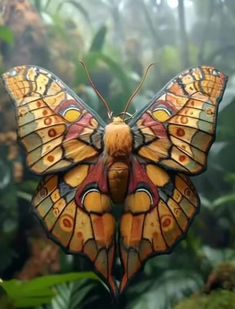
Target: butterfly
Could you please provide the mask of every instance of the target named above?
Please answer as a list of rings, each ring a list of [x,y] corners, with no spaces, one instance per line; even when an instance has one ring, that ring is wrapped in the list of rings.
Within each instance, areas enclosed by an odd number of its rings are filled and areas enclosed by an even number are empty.
[[[185,71],[175,77],[145,106],[138,113],[128,120],[121,116],[112,117],[107,125],[98,114],[57,77],[45,69],[35,66],[18,66],[3,74],[4,85],[15,103],[18,123],[18,135],[27,152],[27,163],[32,172],[44,176],[32,201],[36,215],[42,222],[50,237],[68,252],[74,254],[83,254],[93,263],[95,270],[104,280],[113,294],[122,293],[130,281],[140,270],[148,259],[153,256],[170,252],[173,247],[186,233],[194,217],[198,212],[200,203],[198,194],[188,176],[203,173],[207,164],[207,154],[215,138],[218,107],[226,87],[227,77],[213,67],[199,66]],[[113,274],[115,259],[119,255],[124,275],[118,285]],[[122,215],[118,223],[113,213],[115,207],[121,207]],[[112,207],[112,203],[120,205]]]

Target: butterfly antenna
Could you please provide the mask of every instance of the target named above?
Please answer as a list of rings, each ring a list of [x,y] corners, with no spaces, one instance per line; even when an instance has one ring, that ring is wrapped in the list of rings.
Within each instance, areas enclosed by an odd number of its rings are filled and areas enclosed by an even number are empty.
[[[146,78],[149,71],[152,66],[156,65],[156,63],[151,63],[146,69],[144,73],[144,75],[142,79],[137,87],[132,94],[128,100],[125,108],[123,112],[122,113],[124,119],[124,115],[128,113],[127,112],[129,108],[132,101],[139,92]]]
[[[92,87],[99,98],[103,103],[108,112],[108,116],[110,120],[111,118],[113,113],[109,106],[107,102],[100,93],[93,82],[87,68],[86,64],[81,60],[80,61],[80,62],[84,69],[87,75],[89,82],[91,86]]]

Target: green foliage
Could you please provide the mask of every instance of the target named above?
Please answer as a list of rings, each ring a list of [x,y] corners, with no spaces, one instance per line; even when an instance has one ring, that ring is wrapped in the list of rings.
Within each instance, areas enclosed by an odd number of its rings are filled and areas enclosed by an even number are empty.
[[[129,302],[127,308],[134,309],[139,309],[143,308],[150,309],[168,309],[172,308],[172,304],[183,297],[185,295],[189,295],[193,292],[197,291],[202,285],[202,279],[199,274],[194,272],[178,270],[170,270],[165,272],[159,277],[155,278],[155,280],[144,281],[143,283],[139,283],[139,285],[128,291],[128,295],[131,295],[130,299],[135,299]]]
[[[14,39],[15,39],[13,31],[7,27],[3,26],[0,26],[0,41],[2,41],[10,45],[13,45],[14,43]]]
[[[220,291],[211,293],[210,295],[196,295],[188,299],[183,301],[173,308],[176,309],[199,309],[197,308],[206,309],[235,309],[235,293],[231,291],[228,291],[222,290]]]
[[[37,278],[27,282],[17,280],[3,281],[0,285],[1,288],[4,289],[8,297],[12,302],[16,308],[23,308],[34,307],[39,306],[45,304],[49,304],[54,296],[57,295],[53,300],[51,309],[58,308],[73,308],[71,307],[66,307],[66,305],[71,303],[72,299],[69,297],[74,297],[73,293],[79,294],[78,301],[81,301],[82,299],[89,290],[94,287],[94,284],[87,283],[87,285],[82,287],[84,282],[66,286],[67,285],[61,285],[66,282],[84,281],[86,279],[99,280],[97,276],[93,273],[84,272],[86,273],[71,273],[59,275],[54,275]],[[65,307],[57,307],[63,303]],[[56,286],[58,286],[57,288],[53,289]]]
[[[95,35],[92,41],[89,51],[92,52],[96,52],[101,51],[103,47],[105,42],[105,38],[107,31],[107,27],[103,25],[100,28]]]
[[[57,294],[52,300],[51,305],[48,306],[48,309],[74,309],[79,308],[85,305],[86,304],[91,303],[99,296],[95,294],[92,298],[90,294],[88,298],[86,298],[91,291],[94,290],[95,285],[93,284],[87,283],[86,281],[81,284],[82,283],[72,283],[68,284],[60,285],[56,288],[56,294]]]

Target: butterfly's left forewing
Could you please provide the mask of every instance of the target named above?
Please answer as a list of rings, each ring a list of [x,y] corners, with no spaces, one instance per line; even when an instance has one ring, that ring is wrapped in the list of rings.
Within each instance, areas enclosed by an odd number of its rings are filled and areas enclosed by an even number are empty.
[[[3,75],[3,81],[11,97],[15,103],[17,115],[18,129],[18,136],[25,147],[27,152],[27,162],[32,171],[38,174],[46,174],[65,169],[70,167],[77,163],[97,157],[102,149],[102,135],[103,123],[97,114],[93,111],[57,77],[48,71],[44,69],[34,66],[18,66]]]

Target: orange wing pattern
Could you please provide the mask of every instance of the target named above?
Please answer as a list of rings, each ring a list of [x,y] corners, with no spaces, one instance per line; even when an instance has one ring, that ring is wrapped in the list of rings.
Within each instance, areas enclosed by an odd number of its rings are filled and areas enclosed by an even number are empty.
[[[54,172],[95,157],[100,153],[102,146],[102,142],[101,134],[102,128],[99,123],[103,124],[102,120],[78,97],[60,80],[51,73],[41,68],[34,66],[18,66],[3,75],[5,85],[17,108],[18,134],[28,153],[27,162],[32,171],[38,174],[42,174]]]
[[[203,66],[188,70],[179,75],[167,84],[163,89],[144,110],[130,124],[133,128],[135,139],[135,153],[145,159],[156,163],[157,162],[162,166],[178,171],[190,174],[197,174],[201,172],[205,169],[207,162],[207,154],[214,139],[215,135],[216,121],[219,101],[221,101],[227,80],[226,76],[212,67]]]
[[[105,279],[113,293],[116,294],[116,286],[112,274],[115,251],[115,220],[111,213],[111,201],[108,195],[107,179],[105,176],[105,167],[100,159],[98,163],[89,165],[85,164],[78,165],[67,172],[61,175],[46,176],[39,186],[38,191],[33,199],[33,203],[37,217],[39,217],[48,232],[48,236],[61,245],[66,251],[74,254],[78,253],[86,255],[93,263],[97,272]]]
[[[179,240],[185,235],[194,216],[199,210],[199,198],[195,189],[189,178],[180,173],[176,174],[172,174],[155,165],[139,163],[136,158],[133,158],[133,165],[129,185],[128,194],[125,201],[125,212],[121,219],[120,230],[120,246],[121,258],[124,270],[123,278],[120,287],[120,292],[123,292],[129,281],[140,269],[149,257],[158,254],[168,253],[176,243]]]

